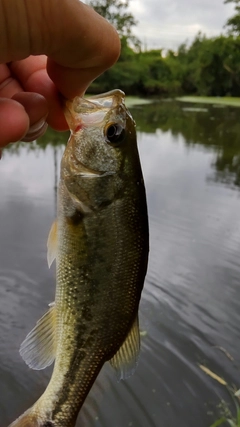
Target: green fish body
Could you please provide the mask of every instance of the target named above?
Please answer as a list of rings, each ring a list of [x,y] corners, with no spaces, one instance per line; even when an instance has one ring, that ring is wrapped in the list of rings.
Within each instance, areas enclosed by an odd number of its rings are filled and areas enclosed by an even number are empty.
[[[48,243],[48,261],[50,266],[56,257],[57,280],[55,301],[23,343],[19,351],[27,364],[34,369],[43,369],[55,360],[54,370],[48,386],[43,394],[35,404],[11,425],[11,427],[74,427],[80,409],[103,364],[108,360],[116,370],[119,379],[125,378],[132,374],[136,366],[140,346],[138,324],[138,308],[147,267],[148,251],[148,223],[145,190],[137,148],[135,124],[124,104],[124,95],[119,89],[87,99],[76,98],[72,101],[67,101],[65,114],[71,130],[71,134],[61,162],[61,175],[58,193],[58,216],[50,232]]]

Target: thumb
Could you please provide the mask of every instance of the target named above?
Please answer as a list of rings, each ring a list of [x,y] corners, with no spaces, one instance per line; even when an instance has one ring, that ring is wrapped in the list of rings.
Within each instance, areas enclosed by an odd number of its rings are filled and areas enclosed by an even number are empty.
[[[70,85],[69,91],[63,95],[75,94],[84,90],[92,80],[108,68],[117,60],[120,50],[119,38],[115,29],[91,8],[78,0],[26,0],[22,1],[16,0],[0,0],[0,36],[1,42],[0,63],[8,62],[23,59],[31,55],[45,54],[50,58],[48,67],[50,75],[56,83],[58,88],[61,92],[64,87]],[[82,88],[78,87],[82,77]],[[71,79],[71,84],[67,82],[67,78]]]

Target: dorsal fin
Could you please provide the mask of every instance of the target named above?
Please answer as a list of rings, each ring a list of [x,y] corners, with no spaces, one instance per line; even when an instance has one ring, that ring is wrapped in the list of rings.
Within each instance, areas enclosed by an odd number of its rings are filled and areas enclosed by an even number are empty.
[[[20,347],[20,354],[25,362],[30,368],[38,370],[43,369],[48,366],[51,365],[55,358],[56,348],[55,332],[56,328],[56,314],[55,303],[50,304],[50,309],[40,318],[31,332],[27,336],[23,342]]]
[[[47,259],[49,268],[50,268],[52,264],[56,257],[57,251],[57,220],[55,220],[52,225],[49,234],[47,244],[48,251],[47,255]]]
[[[109,362],[116,371],[117,376],[118,380],[125,379],[131,376],[135,372],[137,365],[140,348],[140,338],[139,329],[138,314],[124,342],[117,352]]]

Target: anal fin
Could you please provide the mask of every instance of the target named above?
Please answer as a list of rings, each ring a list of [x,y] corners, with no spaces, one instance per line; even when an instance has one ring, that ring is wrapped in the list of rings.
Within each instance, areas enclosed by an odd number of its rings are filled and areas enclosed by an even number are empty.
[[[131,376],[135,372],[137,365],[140,348],[140,339],[139,328],[138,315],[137,315],[129,332],[124,342],[117,352],[109,362],[116,371],[117,376],[118,380],[125,379]]]
[[[43,369],[52,364],[55,358],[56,348],[55,332],[56,328],[56,310],[54,302],[53,304],[50,304],[50,309],[42,316],[33,329],[27,336],[21,345],[19,350],[20,354],[27,365],[31,368],[37,370]]]

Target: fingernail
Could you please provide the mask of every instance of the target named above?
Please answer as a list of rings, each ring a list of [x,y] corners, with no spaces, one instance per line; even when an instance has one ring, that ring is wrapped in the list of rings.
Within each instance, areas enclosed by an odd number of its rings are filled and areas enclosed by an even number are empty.
[[[48,126],[48,125],[45,120],[40,120],[40,121],[36,123],[30,127],[27,133],[21,140],[22,141],[26,142],[30,142],[36,139],[44,134]]]
[[[37,122],[32,125],[29,129],[27,133],[28,135],[37,133],[38,132],[45,126],[46,122],[46,117],[45,117],[41,119]]]

